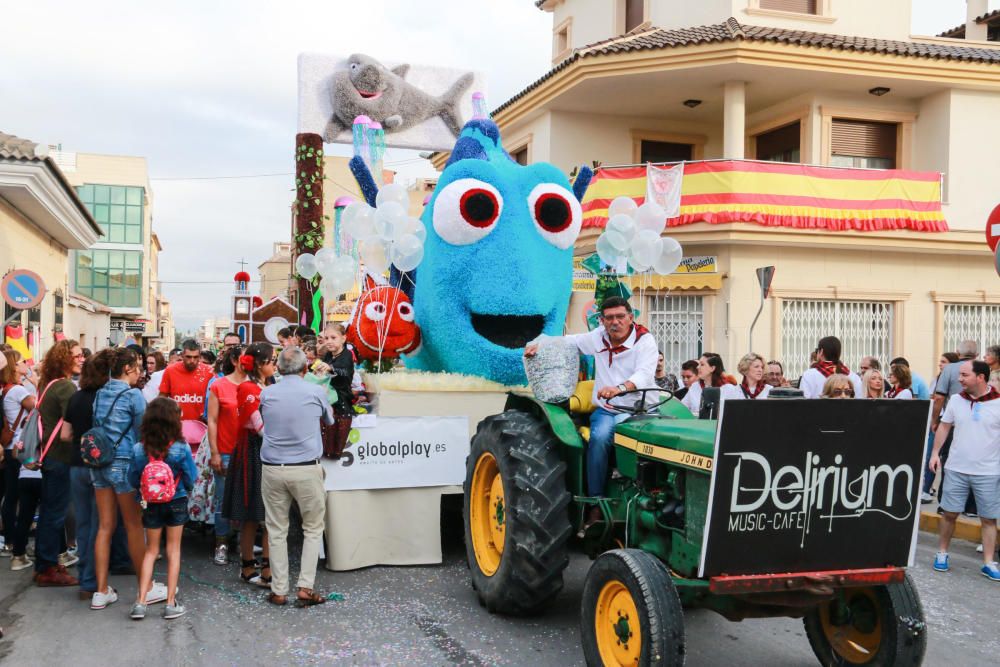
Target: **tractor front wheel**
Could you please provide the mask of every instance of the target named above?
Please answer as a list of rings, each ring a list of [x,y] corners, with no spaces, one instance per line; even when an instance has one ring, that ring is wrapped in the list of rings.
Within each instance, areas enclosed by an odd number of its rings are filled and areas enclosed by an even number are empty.
[[[920,600],[911,578],[908,574],[902,583],[865,588],[848,588],[840,597],[820,605],[804,618],[805,630],[811,646],[820,663],[826,667],[861,665],[872,667],[905,666],[921,665],[926,649],[926,629]]]
[[[591,666],[661,666],[670,667],[683,665],[685,660],[685,638],[681,603],[669,573],[663,563],[647,552],[634,549],[621,549],[606,552],[597,558],[587,574],[581,608],[581,631],[586,662]]]
[[[566,465],[558,454],[559,443],[546,423],[534,415],[521,411],[510,410],[483,419],[472,439],[465,484],[464,513],[466,551],[473,584],[482,603],[492,612],[514,615],[530,615],[540,611],[551,602],[563,586],[562,574],[568,563],[567,543],[572,532],[567,509],[571,499],[565,480]]]

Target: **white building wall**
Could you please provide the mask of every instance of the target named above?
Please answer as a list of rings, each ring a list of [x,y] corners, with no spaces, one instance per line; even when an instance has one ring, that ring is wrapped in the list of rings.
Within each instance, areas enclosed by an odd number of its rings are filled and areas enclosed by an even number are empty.
[[[1000,201],[997,192],[997,178],[1000,173],[1000,136],[988,130],[990,123],[986,119],[1000,118],[1000,96],[986,92],[954,90],[950,94],[949,124],[950,128],[949,160],[947,172],[947,195],[949,203],[946,209],[947,220],[953,229],[982,230],[991,211]],[[933,143],[922,150],[933,151],[935,147]]]

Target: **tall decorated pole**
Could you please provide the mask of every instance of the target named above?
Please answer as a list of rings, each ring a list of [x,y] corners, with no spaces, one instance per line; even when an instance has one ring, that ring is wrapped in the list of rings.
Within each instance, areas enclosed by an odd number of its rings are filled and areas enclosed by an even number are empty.
[[[323,190],[324,171],[323,156],[323,139],[319,134],[309,133],[296,134],[295,174],[296,196],[293,208],[294,224],[295,267],[298,316],[298,323],[307,325],[317,330],[323,326],[323,308],[316,282],[318,281],[314,253],[323,247],[324,235]]]

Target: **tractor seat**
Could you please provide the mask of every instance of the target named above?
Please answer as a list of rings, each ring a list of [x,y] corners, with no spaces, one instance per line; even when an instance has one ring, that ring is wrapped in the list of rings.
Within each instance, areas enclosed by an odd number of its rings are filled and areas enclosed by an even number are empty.
[[[573,395],[569,399],[569,409],[572,414],[588,415],[594,411],[596,407],[592,401],[594,381],[592,380],[578,382]]]

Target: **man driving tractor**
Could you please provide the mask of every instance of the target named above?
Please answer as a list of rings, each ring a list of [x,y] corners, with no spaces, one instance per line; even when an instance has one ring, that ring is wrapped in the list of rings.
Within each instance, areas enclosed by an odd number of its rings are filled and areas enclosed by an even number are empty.
[[[590,434],[587,453],[587,491],[590,496],[600,497],[607,482],[609,452],[612,446],[615,426],[625,420],[631,414],[615,409],[615,399],[624,393],[655,386],[654,376],[657,363],[658,349],[652,334],[643,326],[635,323],[632,308],[626,299],[615,295],[604,300],[601,305],[601,325],[589,333],[564,336],[564,340],[575,345],[581,354],[595,356],[595,379],[592,400],[597,407],[590,416]],[[590,509],[584,530],[600,518],[600,510],[596,505]],[[526,345],[524,355],[529,358],[537,353],[538,343]],[[651,392],[645,400],[654,403],[660,398]],[[619,399],[618,405],[624,404],[625,399]]]

